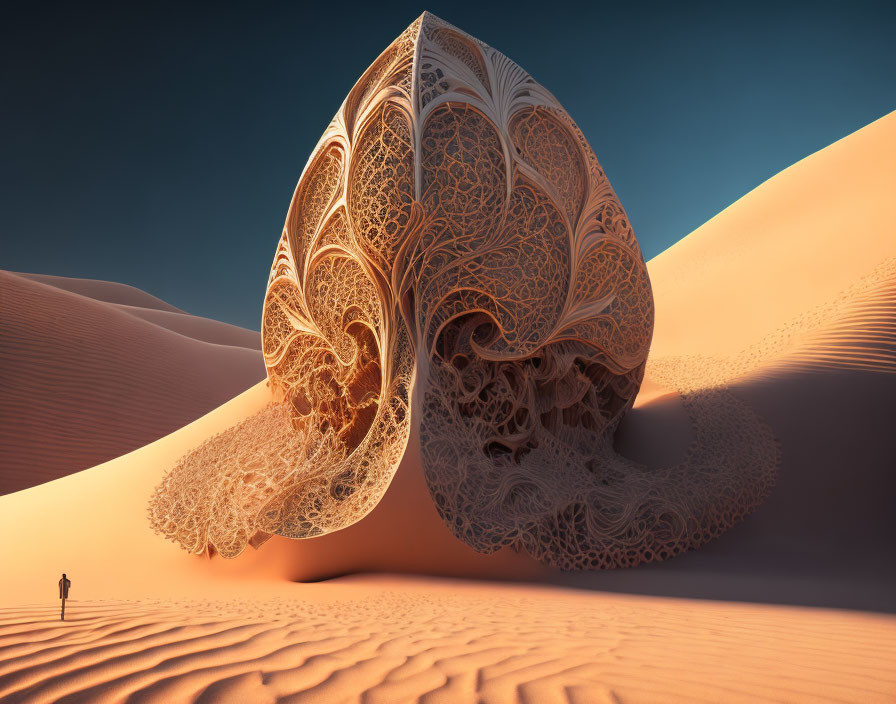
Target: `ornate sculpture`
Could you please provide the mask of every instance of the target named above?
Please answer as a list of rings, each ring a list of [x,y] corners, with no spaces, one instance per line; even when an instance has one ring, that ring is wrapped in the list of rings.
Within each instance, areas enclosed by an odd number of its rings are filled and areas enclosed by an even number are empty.
[[[200,447],[169,474],[153,499],[150,516],[156,529],[196,553],[210,546],[231,557],[270,533],[305,538],[344,528],[369,513],[387,489],[413,430],[418,432],[425,478],[438,511],[453,534],[481,552],[516,545],[539,559],[567,568],[620,566],[667,556],[652,545],[675,543],[682,519],[653,493],[651,482],[613,454],[611,437],[640,387],[653,327],[653,300],[645,264],[624,211],[584,137],[554,97],[505,56],[429,14],[422,15],[375,61],[354,87],[316,147],[295,190],[270,276],[261,325],[264,357],[278,404]]]

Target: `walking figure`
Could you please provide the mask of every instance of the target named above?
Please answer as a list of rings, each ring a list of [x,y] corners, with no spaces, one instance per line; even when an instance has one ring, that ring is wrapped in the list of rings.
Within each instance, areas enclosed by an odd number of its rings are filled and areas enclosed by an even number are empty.
[[[71,580],[68,579],[65,573],[63,572],[62,577],[59,581],[59,597],[61,600],[61,620],[64,620],[65,604],[69,594],[69,589],[71,585]]]

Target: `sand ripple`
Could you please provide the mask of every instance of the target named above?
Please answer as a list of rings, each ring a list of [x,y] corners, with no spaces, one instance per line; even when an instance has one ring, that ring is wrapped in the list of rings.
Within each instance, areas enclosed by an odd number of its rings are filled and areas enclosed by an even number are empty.
[[[49,606],[0,610],[0,697],[5,702],[412,702],[576,702],[750,701],[887,702],[896,700],[896,618],[846,612],[593,594],[560,590],[445,584],[425,590],[377,589],[374,581],[368,598],[303,602],[303,585],[296,585],[296,600],[266,599],[254,603],[201,601],[70,602],[65,624]]]

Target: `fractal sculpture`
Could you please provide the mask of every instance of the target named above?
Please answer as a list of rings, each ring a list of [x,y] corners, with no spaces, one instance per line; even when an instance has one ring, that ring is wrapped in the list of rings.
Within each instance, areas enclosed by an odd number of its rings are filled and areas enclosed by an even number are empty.
[[[664,480],[616,457],[612,445],[615,430],[640,388],[653,329],[654,307],[646,266],[625,212],[582,133],[552,95],[501,53],[426,12],[386,49],[353,87],[309,159],[292,199],[270,273],[262,317],[263,352],[274,400],[264,411],[198,447],[170,471],[149,504],[153,528],[192,552],[215,551],[231,557],[275,534],[302,539],[338,530],[361,519],[380,502],[410,442],[418,444],[425,481],[441,518],[456,537],[482,553],[510,546],[565,569],[626,566],[669,556],[695,543],[687,530],[696,519],[686,491],[666,491]]]

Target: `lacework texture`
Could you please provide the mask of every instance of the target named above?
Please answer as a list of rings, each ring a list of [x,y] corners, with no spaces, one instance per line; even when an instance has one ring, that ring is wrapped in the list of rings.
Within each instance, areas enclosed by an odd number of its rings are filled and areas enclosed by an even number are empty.
[[[639,390],[653,328],[653,298],[644,260],[624,211],[588,143],[555,98],[505,56],[427,13],[383,52],[355,85],[309,159],[293,197],[272,267],[262,315],[263,353],[276,403],[242,425],[210,440],[180,461],[155,493],[149,511],[154,528],[192,552],[214,550],[231,557],[270,534],[307,538],[344,527],[366,516],[387,489],[413,431],[419,436],[425,479],[439,513],[456,537],[483,552],[511,545],[564,569],[624,566],[672,555],[725,528],[756,503],[765,486],[752,475],[715,477],[713,450],[692,458],[698,470],[652,473],[620,458],[611,450],[614,431]],[[733,400],[725,400],[712,423],[734,422]]]

